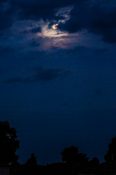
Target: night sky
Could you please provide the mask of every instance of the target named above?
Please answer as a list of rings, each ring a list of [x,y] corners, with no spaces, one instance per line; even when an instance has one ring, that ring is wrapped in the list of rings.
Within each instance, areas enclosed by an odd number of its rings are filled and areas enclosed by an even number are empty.
[[[116,0],[0,0],[0,119],[9,121],[16,128],[18,136],[20,140],[20,151],[19,149],[20,160],[25,161],[33,151],[37,155],[39,162],[43,163],[60,161],[60,153],[63,148],[72,145],[78,146],[82,152],[87,153],[89,157],[97,156],[102,160],[108,144],[111,138],[116,135]]]

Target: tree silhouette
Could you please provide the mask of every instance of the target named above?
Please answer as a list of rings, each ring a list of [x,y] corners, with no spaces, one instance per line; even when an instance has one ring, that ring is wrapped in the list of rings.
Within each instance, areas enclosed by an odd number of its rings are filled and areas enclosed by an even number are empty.
[[[87,156],[85,155],[87,154],[80,153],[78,148],[74,146],[70,146],[70,147],[65,148],[62,153],[62,160],[67,163],[76,163],[80,162],[80,163],[88,160]]]
[[[74,146],[72,146],[65,148],[62,152],[62,160],[67,163],[71,163],[75,162],[77,157],[79,153],[79,152],[78,148]]]
[[[98,172],[100,167],[100,163],[98,158],[96,157],[93,158],[93,159],[89,161],[89,166],[90,170],[94,172]]]
[[[106,162],[108,165],[109,166],[113,168],[114,167],[116,167],[116,137],[112,138],[112,140],[110,144],[109,145],[108,150],[105,156],[104,157],[106,161]]]
[[[28,160],[27,159],[26,166],[31,167],[33,168],[37,166],[37,159],[34,153],[33,152]]]
[[[86,169],[88,161],[88,159],[86,155],[87,154],[80,153],[78,148],[74,146],[70,146],[70,147],[65,148],[62,153],[62,160],[68,165],[69,171],[72,171],[69,173],[74,174],[79,173],[77,172],[83,170],[81,169]]]
[[[0,166],[10,166],[16,164],[18,157],[16,154],[16,151],[19,147],[19,142],[16,135],[16,131],[15,128],[11,128],[9,122],[5,122],[1,121],[0,124]]]
[[[36,174],[37,174],[38,167],[37,163],[37,159],[34,153],[32,153],[27,161],[25,165],[26,170],[25,174],[31,175]]]
[[[96,157],[95,157],[89,162],[94,166],[98,166],[99,164],[99,159]]]

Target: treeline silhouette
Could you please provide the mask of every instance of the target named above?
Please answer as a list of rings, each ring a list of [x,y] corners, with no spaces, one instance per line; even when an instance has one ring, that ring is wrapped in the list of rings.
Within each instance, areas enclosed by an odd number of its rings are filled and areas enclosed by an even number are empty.
[[[13,175],[65,175],[71,175],[88,174],[105,175],[109,175],[116,174],[116,137],[113,137],[110,144],[109,143],[108,149],[104,157],[104,162],[100,163],[99,159],[96,157],[92,158],[94,159],[89,159],[87,155],[83,153],[80,152],[79,148],[72,146],[65,148],[64,149],[61,153],[61,162],[51,164],[43,165],[39,165],[37,162],[37,158],[35,154],[33,153],[31,154],[29,159],[23,164],[19,163],[18,158],[16,152],[20,145],[19,142],[18,137],[17,139],[16,129],[11,127],[8,121],[3,122],[2,120],[0,123],[0,167],[8,167],[10,170],[10,174]]]

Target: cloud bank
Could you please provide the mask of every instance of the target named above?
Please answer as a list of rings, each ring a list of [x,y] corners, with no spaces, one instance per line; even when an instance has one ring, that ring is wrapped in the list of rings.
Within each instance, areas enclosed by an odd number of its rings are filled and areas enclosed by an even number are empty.
[[[25,83],[41,82],[47,82],[58,79],[58,78],[63,77],[61,78],[65,77],[64,78],[69,75],[70,75],[70,71],[66,70],[59,69],[49,68],[41,68],[43,67],[36,69],[33,74],[32,72],[31,75],[25,76],[17,76],[10,78],[8,78],[7,80],[0,82],[2,83],[13,84],[22,83],[20,84]]]
[[[66,48],[66,42],[69,47],[73,43],[74,47],[78,41],[78,36],[85,31],[89,33],[97,35],[99,37],[101,37],[104,42],[114,44],[116,43],[116,4],[115,0],[61,0],[63,1],[55,0],[57,1],[49,0],[45,0],[41,1],[33,0],[24,1],[20,0],[1,0],[0,3],[0,33],[2,36],[7,33],[7,36],[11,36],[11,31],[14,36],[13,37],[19,38],[21,37],[17,37],[19,34],[24,37],[23,42],[30,42],[30,40],[37,40],[37,35],[40,36],[38,46],[41,42],[42,47],[46,48],[53,47],[57,47],[62,46],[62,48]],[[41,36],[49,36],[59,37],[61,36],[60,40],[50,40],[46,39],[46,44],[42,39],[41,41]],[[56,25],[58,28],[58,30],[53,30],[52,25]],[[51,46],[47,44],[51,42]],[[15,28],[12,27],[15,26]]]

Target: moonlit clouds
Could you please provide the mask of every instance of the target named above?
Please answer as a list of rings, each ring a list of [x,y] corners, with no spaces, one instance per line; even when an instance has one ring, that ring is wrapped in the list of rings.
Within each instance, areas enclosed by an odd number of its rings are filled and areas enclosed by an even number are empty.
[[[60,48],[64,49],[68,48],[73,47],[80,41],[79,38],[79,33],[76,33],[72,34],[66,31],[62,31],[59,26],[61,23],[64,24],[69,20],[70,20],[70,13],[73,7],[66,7],[58,9],[57,10],[55,14],[58,18],[57,21],[55,18],[51,20],[46,20],[46,21],[42,19],[40,20],[19,20],[11,26],[10,30],[10,34],[8,38],[6,39],[10,40],[8,41],[14,43],[14,48],[15,46],[15,45],[23,48],[23,49],[28,46],[29,50],[30,48],[29,44],[31,44],[31,42],[36,41],[37,44],[38,42],[38,47],[36,47],[36,49],[41,50],[45,50],[55,48]]]
[[[97,8],[100,6],[101,2],[91,1],[91,6],[88,5],[88,11],[83,2],[83,6],[77,6],[77,3],[73,4],[75,5],[62,6],[58,8],[54,7],[51,11],[51,14],[47,16],[36,15],[36,17],[30,18],[32,17],[28,18],[20,17],[22,12],[21,7],[19,8],[16,16],[14,21],[10,27],[8,28],[7,35],[7,39],[6,44],[13,42],[14,48],[19,46],[19,51],[22,49],[26,50],[30,49],[43,50],[49,50],[53,48],[66,49],[67,49],[80,46],[93,47],[97,42],[96,47],[99,47],[103,42],[102,40],[106,41],[107,39],[111,42],[115,42],[115,30],[114,23],[111,22],[109,15],[106,15],[106,21],[104,18],[104,14],[103,16],[101,12],[102,17],[100,17],[100,11],[96,17],[96,10],[95,6],[96,4]],[[3,10],[5,14],[9,10],[11,5],[10,3],[6,1],[7,2],[1,4],[4,8],[1,9]],[[113,12],[112,11],[112,21],[116,22],[115,21],[115,12],[113,17]],[[106,12],[106,7],[103,7],[103,3],[101,6]],[[36,46],[32,44],[32,43],[36,43]],[[87,1],[88,4],[90,4],[90,1]],[[39,6],[38,7],[38,11],[40,11]],[[35,14],[34,10],[32,14]],[[108,13],[104,12],[102,13],[106,14]],[[85,14],[87,18],[86,20],[85,18]],[[92,21],[92,24],[90,24],[90,21]],[[107,28],[109,29],[109,34],[107,29]],[[110,28],[107,27],[109,24]],[[33,11],[35,7],[34,5],[33,9]],[[28,7],[31,9],[31,6]],[[26,8],[25,6],[25,10],[26,12]],[[83,10],[85,10],[84,14]],[[92,14],[91,10],[93,10]],[[3,41],[4,43],[5,45],[5,41]],[[104,19],[104,23],[103,20],[101,19]],[[105,29],[104,26],[106,26],[106,27]],[[102,33],[103,35],[100,34]],[[104,34],[104,39],[103,37]]]
[[[40,20],[41,21],[29,20],[21,20],[23,21],[19,21],[13,25],[10,29],[10,35],[7,35],[6,39],[5,40],[3,36],[3,40],[2,45],[9,46],[10,46],[10,43],[12,43],[12,47],[18,51],[19,52],[27,51],[29,50],[33,50],[40,51],[38,50],[44,51],[51,50],[55,48],[62,49],[69,49],[74,48],[79,46],[83,46],[89,48],[94,48],[92,47],[99,48],[103,47],[103,43],[101,40],[101,38],[95,35],[88,33],[89,32],[85,30],[77,32],[78,33],[70,33],[63,31],[62,32],[59,28],[57,29],[52,29],[52,24],[51,26],[50,21],[46,21]]]
[[[55,19],[52,21],[50,21],[50,20],[46,22],[44,21],[42,21],[40,25],[41,30],[42,31],[38,32],[38,36],[45,38],[50,38],[56,40],[56,42],[55,42],[56,44],[58,39],[60,43],[61,42],[65,40],[65,38],[69,36],[69,33],[64,31],[61,31],[61,30],[59,26],[61,24],[65,24],[66,22],[70,20],[70,13],[73,8],[74,7],[66,7],[58,9],[55,15],[55,16],[59,18],[57,20]],[[51,24],[52,23],[54,24]],[[61,44],[62,46],[62,43]]]
[[[55,38],[67,36],[68,34],[69,33],[60,31],[59,27],[58,29],[58,24],[57,24],[50,25],[50,21],[46,22],[45,21],[41,21],[40,27],[41,29],[40,33],[39,31],[37,35],[40,37],[45,38]],[[57,25],[57,29],[55,26]],[[53,28],[54,27],[56,28]]]
[[[115,32],[116,28],[116,5],[115,0],[61,0],[63,1],[55,0],[57,1],[49,0],[42,1],[32,0],[34,1],[28,0],[30,1],[24,0],[26,1],[18,0],[1,0],[0,3],[0,21],[3,21],[0,25],[0,31],[3,36],[3,32],[9,29],[9,27],[19,20],[35,20],[38,24],[38,21],[42,20],[46,22],[47,21],[53,24],[58,24],[61,31],[65,31],[69,33],[76,33],[84,30],[88,30],[90,32],[102,37],[101,39],[105,42],[109,43],[114,44],[116,43],[116,36]]]
[[[56,12],[55,16],[60,18],[62,18],[58,20],[58,23],[62,23],[65,24],[66,22],[70,20],[71,16],[70,14],[74,7],[73,6],[69,6],[67,7],[61,8]]]
[[[31,41],[31,40],[35,40],[37,44],[38,41],[38,48],[36,44],[36,49],[41,50],[48,50],[53,48],[57,48],[66,49],[75,47],[80,46],[93,47],[93,45],[92,38],[96,38],[96,45],[99,43],[100,39],[101,38],[94,37],[87,32],[89,31],[85,30],[79,31],[75,33],[70,33],[67,31],[65,31],[61,30],[60,26],[61,22],[63,25],[68,21],[70,20],[71,16],[71,14],[70,14],[73,8],[73,6],[68,6],[70,7],[66,7],[58,9],[57,10],[54,15],[58,17],[57,21],[56,19],[50,20],[43,20],[37,21],[32,20],[28,21],[28,20],[22,23],[23,27],[19,26],[20,29],[20,27],[25,31],[27,31],[27,33],[25,32],[26,36],[27,34],[28,41],[30,37],[30,43]],[[35,32],[32,31],[36,28]]]

